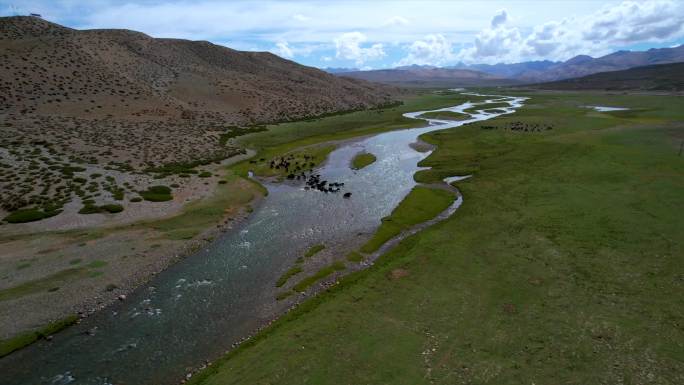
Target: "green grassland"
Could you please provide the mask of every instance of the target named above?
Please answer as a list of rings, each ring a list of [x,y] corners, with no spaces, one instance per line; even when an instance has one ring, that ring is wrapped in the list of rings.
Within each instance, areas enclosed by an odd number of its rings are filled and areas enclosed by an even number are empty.
[[[427,112],[422,114],[417,117],[421,118],[428,119],[453,120],[466,120],[471,118],[470,115],[465,114],[451,111],[433,111]]]
[[[291,163],[300,165],[303,167],[301,171],[307,171],[312,168],[317,167],[325,161],[330,152],[334,150],[336,146],[320,144],[322,145],[313,145],[282,153],[269,152],[269,156],[265,157],[261,154],[256,158],[260,160],[252,160],[235,165],[233,169],[244,175],[247,171],[251,171],[256,175],[262,177],[276,177],[283,180],[290,173],[294,170],[287,171],[283,168],[277,169],[271,167],[270,162],[276,160],[285,155]]]
[[[594,384],[684,383],[684,198],[684,158],[677,155],[684,134],[684,107],[680,97],[588,94],[527,93],[531,98],[520,112],[485,122],[494,127],[516,121],[553,124],[554,129],[538,133],[484,128],[474,124],[426,135],[422,138],[438,147],[421,165],[433,167],[416,175],[420,182],[436,182],[450,175],[474,174],[472,178],[457,183],[465,202],[452,217],[408,238],[366,270],[346,276],[336,287],[303,303],[260,334],[195,377],[192,382],[204,384],[388,384],[458,383],[481,384]],[[621,113],[601,113],[586,109],[585,105],[608,105],[634,108]]]
[[[340,271],[345,269],[344,263],[340,261],[336,261],[330,265],[322,268],[312,275],[307,277],[303,279],[293,286],[293,290],[296,292],[303,292],[311,286],[322,279],[332,274],[337,271]]]
[[[351,162],[351,168],[355,170],[360,170],[375,162],[377,158],[372,153],[361,152],[354,156]]]
[[[206,229],[216,225],[226,214],[226,210],[236,210],[247,205],[257,196],[266,195],[267,191],[261,186],[256,183],[237,176],[229,169],[221,180],[226,182],[215,187],[215,193],[209,197],[185,205],[181,213],[172,217],[142,223],[137,226],[154,228],[170,239],[191,239]]]
[[[249,170],[260,176],[282,176],[282,173],[273,172],[269,166],[271,160],[292,153],[300,156],[307,155],[316,157],[314,164],[320,164],[334,147],[328,146],[313,146],[325,142],[340,140],[392,130],[418,127],[425,124],[419,120],[402,117],[403,113],[451,106],[468,101],[481,101],[484,97],[427,91],[404,96],[402,105],[385,109],[360,111],[314,119],[267,126],[267,130],[238,138],[239,144],[257,150],[257,154],[252,160],[239,163],[232,168],[244,176]]]
[[[12,338],[4,340],[0,340],[0,358],[1,358],[38,340],[49,336],[61,330],[74,324],[78,321],[78,316],[74,314],[46,325],[39,329],[23,333]]]
[[[424,222],[435,217],[447,208],[454,201],[455,197],[453,193],[445,190],[418,186],[413,188],[400,204],[396,207],[390,215],[382,219],[380,227],[369,241],[361,247],[361,251],[365,253],[370,253],[375,251],[390,239],[416,224]]]
[[[281,287],[293,276],[303,271],[302,267],[300,265],[296,265],[286,271],[277,281],[275,286],[277,287]]]
[[[326,248],[324,244],[318,244],[313,246],[308,249],[304,256],[304,258],[310,258]]]
[[[391,130],[421,126],[422,122],[403,117],[403,113],[419,110],[442,108],[469,101],[479,101],[486,98],[476,96],[447,93],[438,93],[426,91],[421,93],[404,97],[402,105],[385,109],[360,111],[321,118],[267,126],[267,131],[247,135],[239,138],[240,143],[259,149],[271,148],[284,145],[292,149],[308,144],[319,143],[325,140],[343,139],[368,134]]]
[[[356,263],[361,262],[365,259],[363,255],[358,252],[354,251],[352,251],[346,256],[346,260],[350,262]]]
[[[39,292],[50,291],[55,291],[59,290],[60,286],[66,284],[70,281],[88,277],[91,272],[89,269],[79,267],[66,269],[41,278],[25,282],[16,286],[0,289],[0,302],[19,298]]]

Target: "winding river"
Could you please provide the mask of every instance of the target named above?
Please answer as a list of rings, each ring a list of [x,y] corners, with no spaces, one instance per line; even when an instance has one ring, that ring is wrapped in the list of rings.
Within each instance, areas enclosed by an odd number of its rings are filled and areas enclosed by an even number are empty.
[[[266,324],[291,305],[286,301],[274,302],[274,281],[312,245],[322,243],[344,255],[352,244],[358,244],[359,235],[367,236],[375,231],[382,217],[387,216],[416,184],[412,175],[419,170],[418,162],[428,156],[430,152],[419,152],[409,147],[421,134],[488,119],[513,112],[522,105],[524,98],[496,96],[486,100],[437,110],[460,112],[475,106],[482,106],[465,121],[429,120],[425,127],[383,133],[341,145],[329,155],[328,161],[318,171],[322,179],[345,183],[343,191],[353,192],[351,199],[343,199],[341,194],[328,194],[285,183],[278,184],[264,183],[270,193],[242,225],[218,238],[210,245],[167,269],[123,301],[85,319],[82,323],[57,334],[51,342],[42,341],[0,360],[1,383],[6,385],[45,384],[177,384],[188,371],[201,365],[205,359],[214,360],[243,337]],[[378,158],[376,162],[358,172],[349,168],[350,160],[360,151],[370,152]],[[485,111],[487,103],[507,102],[510,107]],[[414,119],[425,111],[404,114]],[[439,218],[450,215],[457,205]]]

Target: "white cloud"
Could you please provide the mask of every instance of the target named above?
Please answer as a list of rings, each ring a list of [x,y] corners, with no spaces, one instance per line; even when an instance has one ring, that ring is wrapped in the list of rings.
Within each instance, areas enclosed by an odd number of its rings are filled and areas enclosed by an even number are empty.
[[[313,53],[318,51],[331,49],[333,47],[329,44],[310,44],[300,43],[290,44],[287,40],[282,39],[275,44],[275,47],[269,50],[269,51],[284,58],[292,59],[296,57],[308,57]]]
[[[492,18],[491,22],[491,26],[492,28],[496,28],[501,25],[505,23],[506,23],[508,16],[506,10],[501,10]]]
[[[584,39],[597,42],[624,44],[646,41],[657,41],[681,35],[683,31],[682,26],[684,22],[684,3],[669,1],[648,1],[638,2],[626,1],[615,7],[605,8],[586,20],[586,27],[582,33]]]
[[[311,20],[311,18],[306,16],[302,14],[296,14],[292,16],[295,20],[303,22]]]
[[[382,22],[382,26],[385,27],[404,26],[410,24],[409,20],[401,16],[394,16]]]
[[[454,55],[450,42],[442,34],[428,35],[424,39],[413,42],[408,48],[408,55],[395,64],[400,66],[414,64],[423,65],[433,65],[437,66],[446,64],[452,60]]]
[[[590,14],[579,17],[570,17],[557,21],[549,21],[533,27],[531,32],[524,36],[521,28],[511,25],[510,18],[505,10],[499,11],[491,20],[490,27],[479,32],[469,47],[463,49],[456,55],[458,59],[468,62],[483,62],[490,63],[542,59],[565,60],[580,53],[598,56],[606,54],[620,47],[647,42],[663,42],[684,36],[684,3],[667,0],[657,0],[640,2],[626,1],[613,6],[607,6]]]
[[[328,56],[322,56],[320,60],[324,62],[330,62],[334,59],[332,57]]]
[[[361,46],[367,39],[365,35],[358,31],[356,32],[350,32],[342,34],[335,39],[336,53],[336,57],[341,59],[354,60],[357,65],[361,65],[367,61],[378,60],[386,55],[383,49],[383,45],[379,43],[373,44],[369,47],[365,48]]]
[[[289,47],[289,45],[286,41],[282,41],[277,43],[276,44],[276,48],[272,51],[277,55],[283,57],[283,58],[292,59],[294,56],[293,50]]]
[[[519,30],[517,27],[509,26],[506,22],[506,12],[502,11],[493,18],[491,23],[492,28],[481,31],[475,38],[474,45],[473,55],[480,58],[497,58],[499,61],[502,58],[517,59],[520,55],[519,49],[523,39]]]

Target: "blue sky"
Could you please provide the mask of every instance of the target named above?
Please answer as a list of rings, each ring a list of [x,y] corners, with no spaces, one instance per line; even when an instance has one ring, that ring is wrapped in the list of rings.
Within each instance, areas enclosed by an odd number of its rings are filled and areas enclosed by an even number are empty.
[[[460,62],[478,63],[518,62],[528,60],[565,60],[578,54],[598,56],[620,49],[644,50],[653,47],[669,47],[684,43],[684,2],[672,0],[638,1],[364,1],[197,1],[30,0],[14,1],[0,0],[0,14],[4,16],[34,12],[51,21],[74,28],[124,28],[140,31],[155,37],[167,37],[204,40],[242,50],[270,51],[286,58],[308,65],[320,67],[349,67],[373,69],[415,64],[444,66]]]

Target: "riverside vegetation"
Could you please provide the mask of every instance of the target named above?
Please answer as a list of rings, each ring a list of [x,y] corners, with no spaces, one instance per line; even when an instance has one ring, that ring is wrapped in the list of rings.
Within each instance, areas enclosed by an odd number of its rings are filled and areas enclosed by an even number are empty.
[[[513,92],[532,97],[519,112],[489,121],[423,135],[422,139],[438,147],[421,165],[432,168],[415,174],[416,181],[433,184],[450,175],[474,175],[456,183],[465,201],[453,216],[401,242],[368,269],[342,278],[339,284],[305,303],[192,379],[194,384],[342,383],[479,383],[483,384],[651,382],[675,384],[684,382],[682,321],[684,254],[684,202],[684,159],[677,154],[684,135],[684,111],[680,97],[666,96]],[[597,112],[587,108],[588,104],[627,107],[627,111]],[[520,124],[554,127],[549,130],[511,130]]]
[[[376,161],[375,155],[368,153],[363,152],[358,154],[352,159],[352,163],[351,165],[352,169],[359,170],[364,168],[368,166]]]

